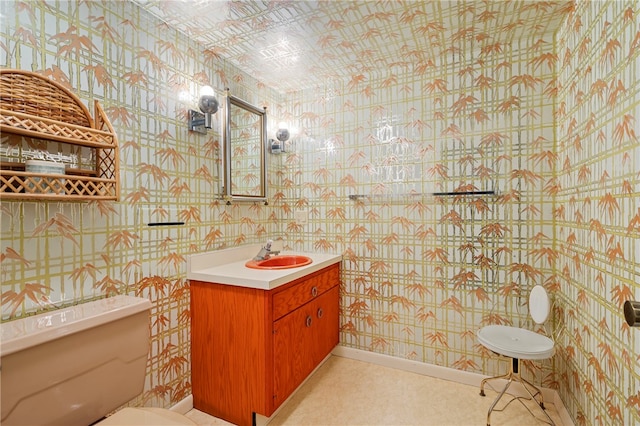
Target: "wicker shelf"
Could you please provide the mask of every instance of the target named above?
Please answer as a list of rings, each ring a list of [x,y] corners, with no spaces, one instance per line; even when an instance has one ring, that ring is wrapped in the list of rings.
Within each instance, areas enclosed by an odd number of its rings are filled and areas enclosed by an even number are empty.
[[[94,150],[95,168],[90,170],[67,167],[65,174],[38,174],[25,171],[24,161],[0,163],[0,198],[8,200],[46,200],[69,201],[118,200],[120,191],[119,178],[119,154],[117,138],[112,126],[99,103],[94,101],[95,121],[77,96],[64,87],[42,75],[27,71],[4,69],[0,71],[0,131],[4,140],[5,135],[15,135],[21,139],[28,138],[89,148]]]

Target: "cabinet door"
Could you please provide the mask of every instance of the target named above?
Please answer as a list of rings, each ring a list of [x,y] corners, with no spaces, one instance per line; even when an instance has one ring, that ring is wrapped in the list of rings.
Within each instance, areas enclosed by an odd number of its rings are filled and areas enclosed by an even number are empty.
[[[313,320],[311,306],[314,302],[309,302],[280,319],[274,322],[274,344],[273,348],[274,354],[274,409],[278,407],[296,388],[301,382],[313,369],[313,359],[311,349]]]
[[[338,286],[335,287],[313,300],[280,319],[274,322],[274,410],[294,391],[333,348],[338,342],[339,329],[338,324]]]
[[[315,306],[313,314],[315,323],[314,335],[311,343],[312,345],[311,355],[313,359],[314,368],[326,357],[339,342],[339,286],[335,286],[321,297],[318,300],[317,306]]]

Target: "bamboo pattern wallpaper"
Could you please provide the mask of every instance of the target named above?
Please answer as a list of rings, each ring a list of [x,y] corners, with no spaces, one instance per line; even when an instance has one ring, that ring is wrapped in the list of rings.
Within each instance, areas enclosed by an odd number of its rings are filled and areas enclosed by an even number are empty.
[[[350,2],[342,15],[326,1],[319,10],[301,2],[265,2],[265,7],[294,19],[325,31],[324,37],[308,41],[315,71],[299,75],[313,80],[302,88],[278,81],[278,73],[265,73],[268,84],[239,69],[253,63],[240,50],[253,32],[258,40],[271,28],[257,2],[235,2],[254,27],[245,28],[240,20],[222,24],[220,50],[212,49],[194,28],[172,30],[190,16],[172,13],[173,20],[158,20],[132,2],[2,2],[2,66],[40,71],[74,89],[84,101],[100,99],[117,131],[121,147],[122,196],[120,203],[2,203],[2,320],[114,293],[136,294],[152,299],[152,351],[144,394],[131,404],[168,407],[190,394],[189,303],[184,267],[187,254],[282,237],[290,250],[342,253],[341,345],[487,375],[502,373],[509,367],[482,348],[474,336],[479,326],[496,323],[528,326],[526,299],[534,284],[544,284],[554,301],[553,315],[545,330],[557,334],[557,351],[552,360],[525,364],[525,376],[557,391],[577,425],[640,423],[640,333],[625,325],[621,306],[626,299],[640,299],[640,148],[638,124],[640,117],[640,7],[636,1],[515,2]],[[205,136],[186,131],[186,109],[194,107],[198,87],[208,83],[268,110],[270,125],[284,120],[297,129],[281,155],[268,155],[269,204],[225,204],[213,196],[220,186],[219,123]],[[379,34],[367,42],[352,34],[364,24],[383,33],[403,21],[394,63]],[[350,42],[371,47],[368,57],[384,66],[336,57]],[[178,3],[138,2],[149,12],[169,14]],[[184,227],[148,228],[149,220],[185,220]],[[296,209],[309,211],[309,223],[295,222]],[[433,195],[454,191],[483,191],[481,195]],[[553,21],[531,18],[534,10]],[[176,95],[186,89],[190,101]]]
[[[128,294],[149,298],[153,303],[151,319],[151,350],[144,392],[132,405],[168,407],[190,395],[189,288],[184,274],[187,254],[265,239],[268,213],[259,207],[242,205],[227,206],[215,197],[221,182],[219,155],[221,111],[214,117],[215,127],[206,135],[187,132],[187,109],[197,107],[198,88],[209,83],[219,91],[228,86],[232,94],[253,104],[275,108],[280,95],[266,87],[259,88],[259,82],[220,59],[202,54],[202,47],[143,12],[132,2],[93,2],[59,1],[51,2],[0,2],[2,67],[37,71],[72,89],[87,106],[94,98],[100,101],[116,131],[121,146],[121,202],[58,203],[1,202],[2,244],[1,267],[2,321],[37,311],[56,308],[113,294]],[[182,227],[147,227],[148,222],[185,221]]]
[[[559,89],[556,115],[557,123],[557,174],[554,179],[556,203],[553,216],[556,227],[556,261],[555,274],[560,284],[560,313],[566,322],[567,332],[563,335],[557,360],[557,381],[564,402],[578,425],[595,424],[638,424],[640,420],[640,333],[628,326],[620,314],[625,300],[637,300],[640,296],[640,112],[640,8],[638,2],[581,2],[578,8],[564,24],[557,36],[558,78]]]

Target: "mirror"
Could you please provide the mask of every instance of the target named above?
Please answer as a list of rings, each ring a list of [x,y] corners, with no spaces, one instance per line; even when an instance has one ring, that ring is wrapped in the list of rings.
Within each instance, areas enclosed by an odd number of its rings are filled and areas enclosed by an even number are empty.
[[[231,95],[227,91],[225,115],[223,154],[224,182],[223,195],[233,200],[256,201],[266,201],[266,150],[267,128],[266,108],[261,109]]]

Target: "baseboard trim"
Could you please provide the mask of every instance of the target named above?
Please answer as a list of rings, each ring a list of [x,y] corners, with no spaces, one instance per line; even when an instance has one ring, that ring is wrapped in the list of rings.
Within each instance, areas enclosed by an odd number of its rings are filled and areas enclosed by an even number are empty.
[[[337,356],[354,359],[379,365],[443,379],[474,386],[479,386],[483,377],[476,373],[468,372],[416,361],[362,350],[338,345],[332,353]]]
[[[559,393],[555,390],[554,404],[557,410],[564,425],[569,426],[575,426],[575,425],[569,413],[560,397]]]
[[[170,406],[170,411],[173,411],[183,415],[187,413],[193,409],[193,395],[191,394],[186,397],[171,407]]]
[[[332,352],[333,355],[341,357],[348,358],[423,375],[468,385],[479,387],[482,380],[488,377],[477,373],[469,372],[401,358],[391,356],[338,345]],[[553,402],[565,426],[575,426],[556,390],[548,388],[542,388],[543,398],[547,401]],[[508,392],[520,396],[527,396],[524,392],[517,392],[518,388],[511,388],[516,390],[516,392]]]

